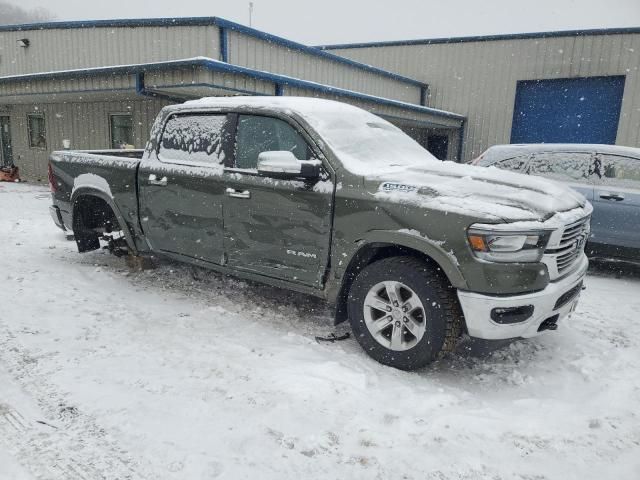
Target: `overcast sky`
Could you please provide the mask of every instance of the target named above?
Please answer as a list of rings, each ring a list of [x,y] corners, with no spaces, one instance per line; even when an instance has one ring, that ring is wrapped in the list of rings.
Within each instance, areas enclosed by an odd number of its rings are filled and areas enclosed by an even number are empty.
[[[313,0],[254,0],[253,24],[255,28],[309,44],[373,41],[487,34],[613,27],[640,26],[640,0]],[[245,24],[249,23],[249,2],[242,0],[155,0],[151,1],[129,0],[8,0],[25,8],[44,7],[51,11],[59,20],[72,19],[136,18],[178,16],[218,16]]]

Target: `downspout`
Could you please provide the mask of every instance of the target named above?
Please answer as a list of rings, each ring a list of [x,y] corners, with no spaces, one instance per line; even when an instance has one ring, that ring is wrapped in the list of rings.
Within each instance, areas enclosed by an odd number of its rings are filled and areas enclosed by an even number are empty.
[[[229,63],[228,46],[228,33],[226,28],[222,27],[218,27],[219,31],[220,39],[219,38],[220,46],[220,59],[222,62]]]
[[[462,119],[459,131],[458,150],[457,155],[458,159],[458,163],[462,163],[463,155],[464,138],[465,134],[465,129],[466,119]]]

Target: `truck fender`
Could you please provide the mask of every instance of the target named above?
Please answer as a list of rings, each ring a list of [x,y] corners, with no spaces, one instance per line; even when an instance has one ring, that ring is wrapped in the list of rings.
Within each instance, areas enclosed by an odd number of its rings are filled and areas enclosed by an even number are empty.
[[[459,268],[458,261],[452,251],[445,250],[442,246],[442,242],[431,239],[426,235],[416,231],[373,230],[369,232],[363,237],[361,241],[363,245],[374,243],[381,243],[395,245],[415,250],[430,258],[439,265],[453,286],[457,288],[466,288],[466,281]]]
[[[371,246],[391,246],[407,248],[420,253],[432,259],[442,270],[449,280],[453,287],[465,289],[468,285],[458,267],[458,262],[455,256],[442,248],[442,244],[423,235],[418,232],[410,231],[405,232],[401,231],[376,230],[368,232],[365,236],[358,240],[346,263],[345,271],[342,272],[341,281],[330,284],[325,297],[336,305],[334,324],[339,324],[347,319],[347,304],[348,286],[353,278],[346,273],[352,270],[352,264],[362,257],[361,252]]]
[[[110,191],[106,191],[98,185],[93,184],[89,185],[83,185],[83,182],[78,180],[82,175],[74,180],[74,186],[71,197],[72,213],[72,225],[75,225],[75,215],[76,209],[75,207],[77,199],[82,196],[90,196],[97,197],[105,201],[107,205],[111,208],[122,230],[129,248],[132,254],[137,255],[138,251],[136,247],[132,233],[121,211],[115,203]]]

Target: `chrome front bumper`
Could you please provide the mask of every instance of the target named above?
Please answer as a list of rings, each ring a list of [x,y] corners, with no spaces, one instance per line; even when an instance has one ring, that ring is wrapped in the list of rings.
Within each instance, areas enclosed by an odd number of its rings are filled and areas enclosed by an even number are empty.
[[[574,270],[560,280],[550,283],[544,290],[528,294],[509,296],[493,296],[459,290],[458,295],[464,315],[468,332],[470,336],[483,339],[505,339],[522,337],[526,338],[538,335],[541,324],[549,319],[553,323],[562,320],[574,310],[580,295],[581,285],[585,277],[588,265],[588,259],[583,252]],[[514,323],[500,323],[492,318],[492,313],[509,311],[519,307],[526,310],[533,306],[533,311],[528,318]]]

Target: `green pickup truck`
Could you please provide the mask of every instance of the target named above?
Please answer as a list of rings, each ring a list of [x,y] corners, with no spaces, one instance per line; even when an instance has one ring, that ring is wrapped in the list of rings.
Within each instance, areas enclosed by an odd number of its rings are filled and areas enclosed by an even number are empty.
[[[438,161],[397,127],[370,113],[344,103],[308,98],[282,97],[233,97],[203,99],[166,107],[158,115],[145,150],[99,151],[61,151],[51,154],[49,178],[54,198],[50,213],[57,226],[72,231],[80,253],[97,249],[104,243],[117,254],[158,255],[324,298],[335,306],[335,323],[349,320],[356,339],[370,356],[387,365],[406,370],[422,367],[453,348],[462,333],[485,339],[527,338],[557,327],[557,322],[573,311],[581,291],[588,263],[584,250],[592,207],[580,194],[550,181],[500,170]]]

